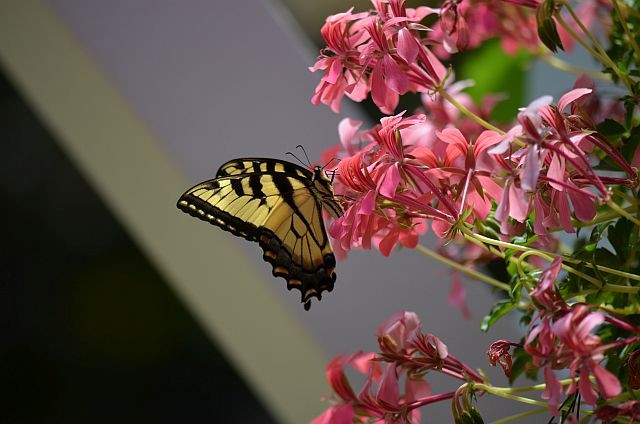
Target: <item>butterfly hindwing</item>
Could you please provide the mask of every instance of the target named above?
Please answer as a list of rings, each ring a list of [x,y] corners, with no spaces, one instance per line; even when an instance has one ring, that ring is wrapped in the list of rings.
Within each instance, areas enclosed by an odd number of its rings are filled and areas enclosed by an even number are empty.
[[[263,258],[273,265],[273,275],[285,278],[289,289],[296,288],[301,291],[301,300],[307,309],[310,305],[310,297],[317,297],[320,301],[322,291],[332,291],[336,277],[334,270],[336,263],[321,215],[321,206],[314,196],[308,194],[301,190],[293,193],[294,207],[288,202],[284,200],[276,207],[265,223],[259,242],[264,252]]]
[[[221,166],[215,178],[194,186],[182,195],[178,202],[178,207],[189,214],[218,226],[227,231],[252,241],[257,241],[263,250],[263,258],[273,266],[273,275],[285,278],[289,289],[294,288],[300,290],[305,309],[309,309],[311,296],[320,299],[323,291],[332,291],[335,280],[335,260],[322,218],[322,208],[325,204],[332,215],[341,214],[342,208],[334,199],[330,183],[318,167],[315,173],[291,163],[272,159],[247,158],[230,161]]]

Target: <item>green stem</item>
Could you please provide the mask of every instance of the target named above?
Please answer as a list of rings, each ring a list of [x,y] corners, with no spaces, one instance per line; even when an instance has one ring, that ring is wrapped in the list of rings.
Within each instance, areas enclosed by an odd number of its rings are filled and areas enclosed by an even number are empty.
[[[438,88],[438,93],[450,103],[454,106],[470,119],[475,122],[487,129],[495,131],[502,135],[506,133],[504,131],[494,126],[480,117],[476,115],[472,112],[466,107],[453,98],[444,88]]]
[[[610,199],[606,203],[611,209],[635,224],[636,226],[640,226],[640,221],[634,216],[628,213],[627,211],[612,200]]]
[[[473,278],[487,283],[497,288],[508,292],[511,287],[507,284],[499,281],[486,275],[472,269],[449,259],[438,253],[420,244],[415,248],[422,253],[460,272]]]
[[[636,42],[634,37],[631,33],[625,19],[620,7],[618,0],[612,0],[613,5],[620,20],[621,24],[628,39],[635,53],[635,57],[640,57],[640,48]]]
[[[605,61],[598,52],[598,51],[593,48],[574,32],[572,28],[564,21],[560,14],[555,15],[555,16],[560,24],[576,41],[579,44],[586,50],[595,58],[603,62]]]
[[[575,12],[567,1],[562,1],[563,5],[571,15],[573,19],[585,35],[590,40],[595,51],[586,45],[581,39],[567,24],[562,18],[559,12],[555,16],[566,31],[578,42],[590,52],[593,56],[599,60],[606,66],[610,67],[615,74],[619,77],[629,91],[632,92],[631,84],[626,74],[619,69],[603,49],[595,38],[582,23]]]
[[[590,221],[584,222],[573,220],[572,221],[574,228],[583,227],[590,227],[597,224],[614,219],[620,216],[620,212],[611,211],[608,211],[600,213]],[[636,209],[636,206],[628,206],[622,209],[627,214]]]
[[[512,422],[521,420],[521,419],[526,417],[550,412],[548,407],[544,407],[542,408],[538,408],[527,411],[509,416],[500,419],[493,422],[489,424],[504,424]]]
[[[633,206],[637,207],[639,204],[637,199],[633,196],[623,190],[618,189],[614,189],[613,194],[621,197],[628,202],[633,208]]]
[[[581,264],[589,268],[630,279],[640,281],[640,276],[633,274],[575,259],[549,252],[541,251],[537,249],[517,245],[489,238],[478,234],[473,233],[468,229],[462,226],[461,231],[466,239],[486,248],[485,244],[496,246],[508,249],[512,249],[523,252],[534,252],[527,255],[537,255],[548,261],[552,261],[555,257],[561,257],[563,261],[562,268],[567,271],[594,284],[596,287],[610,291],[615,291],[627,293],[636,293],[640,291],[640,287],[633,287],[610,284],[603,285],[599,280],[587,275],[564,263],[565,262],[576,264]],[[489,251],[505,259],[505,256],[499,249]],[[517,264],[518,259],[512,256],[509,260]]]
[[[539,57],[546,62],[551,66],[555,68],[569,73],[578,74],[584,74],[588,76],[593,79],[597,79],[607,81],[611,81],[611,75],[597,71],[584,68],[573,65],[565,61],[560,59],[554,55],[548,54],[547,52],[538,54],[538,58]]]
[[[510,388],[496,387],[481,383],[473,383],[473,389],[477,391],[483,391],[496,396],[530,405],[539,406],[541,411],[543,409],[548,411],[548,406],[547,402],[539,401],[525,397],[512,394],[520,392],[544,390],[547,386],[544,384],[540,384],[533,386],[514,388]],[[569,385],[572,381],[572,379],[562,379],[559,383],[563,386]],[[592,414],[593,412],[589,410],[580,410],[581,413],[588,414]],[[499,422],[510,422],[508,421],[496,421]],[[532,412],[531,414],[538,413],[536,412]]]

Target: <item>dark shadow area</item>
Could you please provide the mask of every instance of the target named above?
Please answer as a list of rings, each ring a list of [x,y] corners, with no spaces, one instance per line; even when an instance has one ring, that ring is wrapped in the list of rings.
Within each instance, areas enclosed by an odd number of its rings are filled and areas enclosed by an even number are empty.
[[[0,72],[0,296],[0,405],[0,423],[143,423],[212,422],[267,423],[274,422],[230,365],[204,333],[83,177],[74,167],[4,75]]]

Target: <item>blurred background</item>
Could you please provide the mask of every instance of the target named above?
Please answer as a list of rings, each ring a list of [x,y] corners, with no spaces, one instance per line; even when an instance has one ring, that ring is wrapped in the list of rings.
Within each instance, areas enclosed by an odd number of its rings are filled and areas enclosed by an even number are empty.
[[[337,142],[337,123],[344,116],[373,121],[362,106],[345,104],[340,116],[309,101],[320,75],[308,73],[321,45],[319,30],[326,16],[349,8],[368,9],[369,1],[264,1],[251,2],[193,1],[1,0],[0,8],[0,179],[2,248],[0,252],[0,389],[0,423],[168,422],[307,422],[328,406],[319,399],[331,392],[323,379],[326,361],[337,354],[375,349],[375,328],[397,310],[413,310],[423,318],[425,330],[441,336],[451,352],[474,367],[488,368],[485,352],[492,340],[517,338],[517,323],[502,322],[485,335],[478,332],[479,321],[496,299],[487,287],[466,281],[473,319],[466,320],[446,303],[451,278],[448,271],[415,251],[399,251],[385,259],[376,252],[353,252],[347,261],[338,264],[336,289],[305,313],[296,293],[286,292],[284,280],[272,278],[259,248],[182,214],[174,207],[178,197],[188,186],[211,177],[222,162],[241,156],[285,157],[285,152],[302,143],[312,159]],[[526,80],[522,58],[492,59],[512,62],[509,78],[485,71],[486,82],[511,93],[514,104],[521,105],[541,88],[552,94],[568,82],[555,78],[552,87],[537,68]],[[524,410],[516,405],[480,398],[479,408],[488,420]],[[425,408],[427,422],[450,422],[449,404]],[[470,54],[470,62],[455,64],[462,74],[473,68],[472,58],[496,54],[490,49]],[[496,382],[503,377],[489,369]]]

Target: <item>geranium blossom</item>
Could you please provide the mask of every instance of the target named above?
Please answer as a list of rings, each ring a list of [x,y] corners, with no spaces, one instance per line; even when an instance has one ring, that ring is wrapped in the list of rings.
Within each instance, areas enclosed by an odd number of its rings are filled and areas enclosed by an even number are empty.
[[[421,408],[435,402],[450,400],[454,422],[481,422],[475,402],[482,395],[514,393],[510,400],[545,400],[549,414],[562,417],[563,422],[581,422],[585,410],[606,422],[639,420],[639,405],[631,399],[640,384],[638,307],[640,230],[639,208],[640,128],[637,117],[640,86],[637,82],[639,17],[628,3],[597,0],[558,2],[535,0],[443,0],[429,7],[407,8],[404,0],[372,0],[370,10],[356,13],[352,10],[329,17],[321,31],[326,44],[311,71],[324,71],[311,102],[328,104],[336,113],[345,95],[357,102],[369,98],[383,115],[373,127],[346,117],[338,126],[339,143],[321,155],[328,171],[334,173],[334,190],[344,207],[344,214],[331,222],[328,229],[336,255],[343,260],[351,249],[375,249],[387,257],[399,247],[414,248],[453,268],[449,304],[469,316],[466,293],[459,279],[464,274],[489,284],[503,294],[480,324],[485,332],[502,316],[518,314],[523,333],[519,341],[497,340],[487,350],[490,366],[500,366],[511,385],[523,373],[544,383],[523,387],[496,387],[481,374],[453,355],[439,337],[424,331],[417,313],[403,311],[393,315],[377,328],[378,353],[338,357],[329,364],[327,375],[335,394],[332,405],[314,422],[418,422]],[[572,88],[534,98],[512,113],[510,122],[493,123],[494,107],[510,93],[487,93],[477,101],[469,93],[474,80],[458,81],[452,65],[444,62],[497,38],[506,54],[542,58],[563,72],[577,69],[553,53],[582,45],[605,72],[593,68],[576,77]],[[425,378],[435,371],[460,382],[457,390],[440,393]],[[343,369],[352,364],[367,377],[361,391],[353,391]],[[402,98],[414,95],[420,104],[411,111],[395,112]],[[428,229],[439,238],[434,248],[419,245]],[[591,77],[611,80],[618,87],[602,89]],[[486,272],[484,264],[502,264],[495,275]],[[604,37],[612,41],[610,46],[599,45]],[[538,394],[524,398],[528,390]]]
[[[445,344],[437,337],[428,333],[421,333],[422,323],[414,312],[401,311],[391,316],[378,327],[377,336],[380,349],[379,356],[359,352],[348,357],[339,356],[333,359],[327,367],[327,378],[337,398],[327,410],[311,422],[315,424],[347,422],[406,423],[420,423],[419,407],[454,397],[454,392],[433,394],[431,387],[423,376],[429,372],[438,372],[455,379],[481,382],[482,378],[468,366],[449,353]],[[350,365],[355,365],[359,372],[366,373],[367,378],[361,391],[356,395],[343,370]],[[404,375],[404,387],[401,391],[400,377]]]

